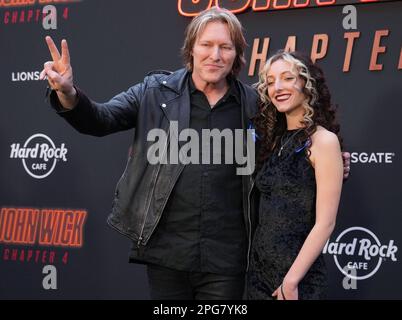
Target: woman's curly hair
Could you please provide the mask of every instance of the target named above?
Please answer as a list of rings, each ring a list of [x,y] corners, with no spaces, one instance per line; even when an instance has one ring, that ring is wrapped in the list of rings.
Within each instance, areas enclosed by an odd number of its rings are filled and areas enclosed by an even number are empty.
[[[259,82],[255,85],[260,96],[259,111],[257,115],[254,119],[256,130],[260,140],[260,146],[257,158],[257,168],[260,168],[264,162],[269,156],[281,137],[287,129],[286,118],[284,113],[277,112],[276,107],[272,104],[268,94],[268,72],[272,64],[277,61],[282,60],[289,62],[292,66],[292,72],[297,76],[304,80],[305,84],[303,89],[306,99],[302,104],[305,110],[304,117],[301,123],[303,127],[302,134],[298,135],[300,142],[309,140],[316,130],[319,125],[336,134],[342,147],[342,139],[339,134],[340,128],[336,118],[336,112],[337,106],[333,105],[331,101],[331,95],[328,88],[321,68],[314,64],[310,58],[298,52],[286,52],[281,50],[270,58],[266,63],[259,75]]]

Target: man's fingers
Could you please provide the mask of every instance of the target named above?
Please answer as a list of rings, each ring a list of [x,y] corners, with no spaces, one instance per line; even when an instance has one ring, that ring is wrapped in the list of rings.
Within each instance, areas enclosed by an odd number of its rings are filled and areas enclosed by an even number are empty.
[[[47,74],[47,73],[49,70],[53,70],[54,63],[53,61],[49,61],[45,63],[44,64],[43,69],[41,73],[40,74],[40,80],[43,80]]]
[[[70,64],[70,56],[68,46],[67,40],[63,39],[61,44],[62,50],[62,62],[66,64]]]
[[[45,38],[50,52],[52,57],[53,61],[58,61],[60,58],[60,54],[54,42],[50,36],[46,36],[46,38]]]
[[[350,158],[351,156],[349,152],[343,152],[342,155],[343,161],[345,166],[350,166]]]
[[[344,179],[348,179],[348,178],[350,174],[350,167],[348,166],[349,167],[345,167],[344,170],[343,174],[344,178]]]
[[[44,63],[44,69],[53,69],[54,63],[53,61],[48,61]]]
[[[39,80],[40,78],[40,80],[44,80],[45,77],[47,73],[47,69],[52,69],[54,63],[49,61],[45,63],[44,64],[43,69],[41,73],[40,74]]]
[[[40,74],[39,80],[40,78],[40,80],[44,80],[44,79],[46,75],[46,71],[44,68]]]
[[[46,69],[45,71],[47,75],[49,80],[50,80],[54,83],[58,84],[60,83],[62,78],[61,77],[59,74],[51,69]]]

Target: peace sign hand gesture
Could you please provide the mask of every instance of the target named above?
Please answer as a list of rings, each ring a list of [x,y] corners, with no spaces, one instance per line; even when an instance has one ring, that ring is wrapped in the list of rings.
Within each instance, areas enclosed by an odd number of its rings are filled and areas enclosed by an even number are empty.
[[[50,36],[46,36],[46,41],[53,61],[49,61],[44,64],[44,68],[40,75],[40,79],[44,79],[47,76],[49,84],[56,92],[63,107],[67,109],[71,109],[76,105],[77,93],[73,84],[73,75],[67,41],[63,39],[61,43],[62,54],[61,55],[54,42]]]

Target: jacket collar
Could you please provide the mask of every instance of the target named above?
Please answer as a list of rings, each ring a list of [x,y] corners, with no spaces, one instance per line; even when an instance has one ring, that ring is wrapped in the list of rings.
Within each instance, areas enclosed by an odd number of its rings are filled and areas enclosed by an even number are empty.
[[[163,85],[179,94],[181,94],[187,87],[187,80],[190,74],[190,73],[187,69],[183,68],[178,70],[167,76],[163,82]]]

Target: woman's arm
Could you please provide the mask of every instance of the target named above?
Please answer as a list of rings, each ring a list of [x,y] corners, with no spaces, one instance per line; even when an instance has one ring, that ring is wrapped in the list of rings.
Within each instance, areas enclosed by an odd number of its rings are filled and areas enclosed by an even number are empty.
[[[316,222],[305,241],[297,257],[283,280],[282,289],[278,288],[273,295],[278,296],[278,300],[282,298],[282,291],[286,299],[298,299],[298,285],[322,251],[334,228],[341,193],[343,177],[343,162],[339,142],[336,135],[320,127],[312,137],[312,142],[310,160],[315,170],[316,183],[317,187],[316,208]]]

